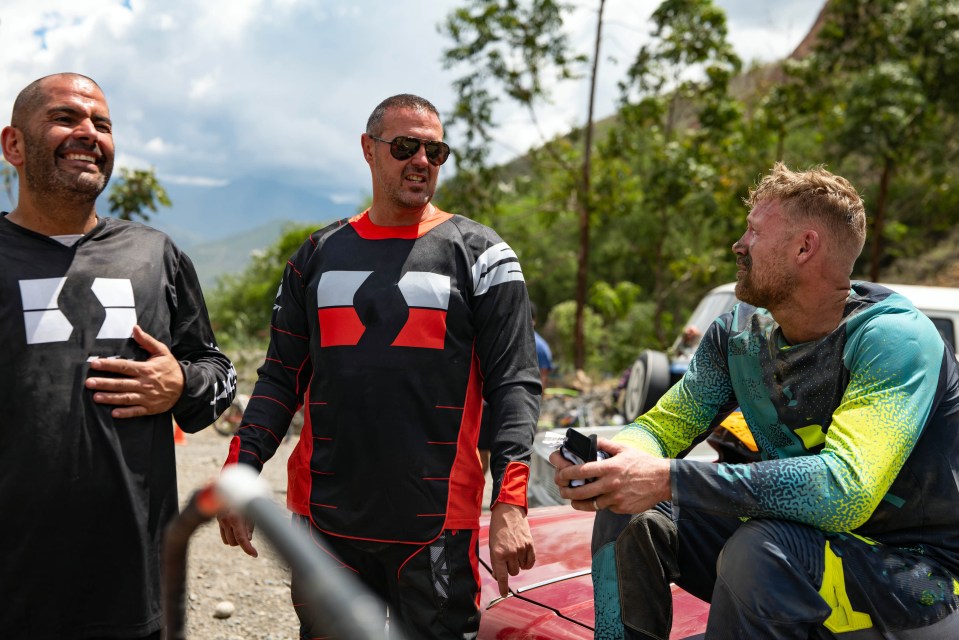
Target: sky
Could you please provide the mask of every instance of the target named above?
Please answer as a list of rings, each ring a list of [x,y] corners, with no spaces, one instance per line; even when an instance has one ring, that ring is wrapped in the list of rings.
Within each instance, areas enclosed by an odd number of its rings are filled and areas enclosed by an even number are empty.
[[[442,52],[451,42],[437,30],[450,11],[467,3],[461,0],[4,0],[0,8],[0,117],[6,125],[15,95],[32,80],[57,71],[75,71],[94,78],[105,92],[113,118],[118,167],[154,168],[175,203],[153,220],[176,237],[220,235],[251,228],[273,219],[332,219],[355,212],[370,194],[368,169],[361,156],[359,140],[369,114],[381,99],[397,93],[416,93],[429,99],[445,114],[454,104],[453,80],[470,70],[443,68]],[[812,25],[822,3],[808,0],[715,0],[727,13],[731,41],[744,62],[776,60],[789,54]],[[606,0],[596,116],[612,114],[621,77],[650,31],[649,16],[659,3],[645,0]],[[541,134],[550,137],[586,121],[588,90],[586,80],[554,86],[553,102],[538,111]],[[524,112],[503,105],[498,111],[494,159],[507,160],[543,140]],[[597,1],[574,0],[580,7],[566,26],[579,51],[590,52],[595,30]],[[6,196],[0,193],[0,209],[10,209]],[[456,146],[453,130],[446,140]]]

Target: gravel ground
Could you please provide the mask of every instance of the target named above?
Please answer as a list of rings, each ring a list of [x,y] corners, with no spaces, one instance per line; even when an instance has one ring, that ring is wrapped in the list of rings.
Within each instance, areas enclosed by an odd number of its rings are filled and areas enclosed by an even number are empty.
[[[290,602],[288,568],[263,538],[254,534],[254,544],[260,553],[258,558],[250,558],[238,548],[227,547],[221,541],[215,521],[200,528],[191,540],[188,563],[187,639],[195,640],[285,640],[298,638],[298,624]],[[187,501],[194,491],[216,477],[226,456],[230,438],[208,428],[199,433],[186,435],[187,445],[177,446],[178,483],[181,505]],[[295,438],[288,438],[281,446],[276,455],[265,467],[263,476],[273,490],[276,502],[286,504],[286,461],[295,443]],[[216,607],[224,602],[232,603],[234,613],[226,618],[215,618]]]
[[[199,528],[190,542],[187,573],[188,577],[187,638],[191,640],[286,640],[298,638],[298,622],[290,601],[289,586],[290,570],[265,539],[255,533],[253,542],[259,552],[259,558],[251,558],[237,547],[228,547],[221,542],[218,525],[214,521]],[[211,427],[198,433],[186,435],[187,444],[176,447],[179,495],[181,508],[193,493],[217,476],[227,454],[230,438],[219,434]],[[296,437],[288,437],[281,445],[274,457],[265,465],[262,476],[273,490],[275,500],[284,506],[286,502],[286,462],[296,443]],[[216,618],[217,607],[229,602],[234,612],[227,618]],[[490,498],[490,482],[488,474],[483,504],[487,506]]]

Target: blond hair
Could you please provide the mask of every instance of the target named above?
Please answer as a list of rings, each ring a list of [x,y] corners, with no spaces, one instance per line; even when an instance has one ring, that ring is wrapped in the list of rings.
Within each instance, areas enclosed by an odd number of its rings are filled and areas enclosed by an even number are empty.
[[[866,238],[866,215],[862,198],[849,181],[828,171],[821,165],[799,172],[790,171],[783,162],[777,162],[771,173],[765,176],[749,194],[745,202],[751,209],[763,201],[771,199],[778,201],[785,217],[795,223],[812,220],[819,221],[832,236],[831,240],[835,248],[850,256],[853,262],[861,252]]]

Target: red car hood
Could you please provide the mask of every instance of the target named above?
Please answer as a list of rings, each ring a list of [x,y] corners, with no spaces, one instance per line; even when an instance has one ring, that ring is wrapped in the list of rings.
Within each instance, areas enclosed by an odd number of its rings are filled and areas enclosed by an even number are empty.
[[[593,593],[590,575],[591,561],[590,543],[594,513],[574,511],[569,505],[529,509],[528,517],[536,551],[536,562],[534,567],[508,579],[513,596],[531,601],[554,611],[559,615],[591,629],[594,623]],[[691,634],[703,633],[708,613],[708,604],[689,595],[673,584],[674,602],[674,626],[671,638],[683,638]],[[499,597],[498,587],[490,572],[488,540],[488,526],[489,518],[488,514],[483,517],[479,536],[482,583],[481,606],[484,610]]]

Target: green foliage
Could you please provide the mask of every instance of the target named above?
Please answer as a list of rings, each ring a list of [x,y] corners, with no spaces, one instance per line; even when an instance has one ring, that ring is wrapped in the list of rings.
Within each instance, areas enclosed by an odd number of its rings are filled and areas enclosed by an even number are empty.
[[[810,56],[743,70],[727,41],[725,15],[708,0],[665,0],[652,16],[651,35],[638,50],[621,81],[622,99],[617,115],[601,124],[603,133],[594,140],[588,209],[590,213],[589,294],[585,313],[588,367],[596,371],[616,371],[644,348],[663,348],[672,342],[694,305],[708,288],[734,279],[735,265],[729,248],[742,232],[746,212],[741,200],[778,159],[798,170],[821,164],[846,177],[862,191],[872,227],[856,276],[861,278],[873,255],[883,269],[895,260],[925,252],[959,223],[959,0],[830,0],[827,21]],[[572,358],[573,287],[578,265],[580,166],[584,131],[577,129],[502,167],[486,167],[484,154],[474,155],[440,193],[444,207],[489,223],[518,253],[532,298],[537,304],[558,363],[568,369]],[[551,2],[473,0],[447,24],[458,64],[468,65],[469,77],[457,89],[463,101],[453,118],[479,141],[495,133],[490,79],[504,77],[527,92],[505,93],[528,107],[548,100],[545,89],[500,65],[523,63],[525,51],[534,51],[532,69],[561,68],[573,74],[579,62],[561,26],[569,6]],[[540,37],[533,34],[521,44],[506,35],[524,32],[501,13],[515,7],[518,21],[532,23],[531,7],[543,10]]]
[[[571,372],[574,350],[576,302],[569,300],[555,305],[550,313],[547,333],[555,361],[562,374]],[[588,306],[584,311],[584,341],[587,357],[585,368],[591,371],[604,371],[606,364],[600,349],[605,335],[602,318]]]
[[[242,345],[265,340],[268,335],[274,301],[283,272],[289,259],[317,227],[316,225],[291,225],[284,228],[283,234],[275,243],[262,252],[254,254],[249,264],[240,274],[222,276],[213,291],[208,296],[211,320],[218,337],[225,345]]]
[[[464,143],[456,152],[457,166],[468,171],[485,168],[493,126],[493,109],[498,97],[490,91],[489,83],[494,80],[505,94],[523,107],[530,109],[548,97],[544,84],[544,78],[563,80],[575,77],[575,67],[585,59],[571,53],[568,35],[563,30],[563,14],[570,6],[554,0],[474,0],[470,5],[453,10],[439,30],[453,42],[443,53],[444,67],[466,67],[468,72],[453,83],[457,98],[452,114],[447,121],[448,126],[461,125],[465,138]]]
[[[165,189],[159,182],[153,169],[136,169],[120,168],[120,178],[113,182],[108,198],[110,212],[120,219],[127,220],[134,220],[139,217],[144,221],[150,220],[150,215],[147,211],[157,212],[159,206],[171,207],[172,203]]]

